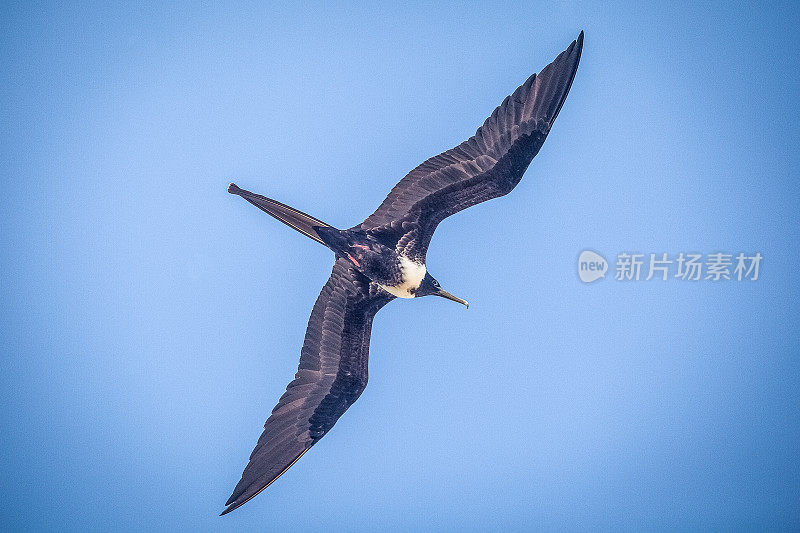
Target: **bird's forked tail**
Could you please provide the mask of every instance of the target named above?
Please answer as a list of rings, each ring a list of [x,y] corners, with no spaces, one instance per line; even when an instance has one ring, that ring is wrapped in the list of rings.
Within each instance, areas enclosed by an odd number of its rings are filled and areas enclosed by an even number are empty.
[[[315,229],[315,227],[326,228],[331,228],[333,227],[307,214],[271,199],[240,188],[232,182],[227,189],[229,193],[238,195],[268,214],[303,234],[320,243],[327,246]]]

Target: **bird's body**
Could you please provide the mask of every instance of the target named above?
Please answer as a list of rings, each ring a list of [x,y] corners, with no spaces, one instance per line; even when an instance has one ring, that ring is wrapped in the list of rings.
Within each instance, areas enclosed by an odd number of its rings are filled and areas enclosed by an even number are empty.
[[[339,231],[332,228],[322,228],[317,231],[323,240],[338,256],[346,258],[363,274],[393,296],[404,298],[413,298],[428,273],[423,258],[412,258],[399,252],[395,246],[384,244],[367,232],[356,230]]]
[[[297,373],[265,423],[264,430],[222,515],[246,503],[281,475],[327,433],[367,386],[367,364],[372,320],[377,311],[393,299],[437,295],[469,306],[467,302],[443,290],[427,269],[425,257],[435,228],[446,217],[481,202],[507,194],[515,187],[544,142],[573,82],[584,40],[582,31],[578,39],[537,75],[533,75],[496,109],[474,136],[458,146],[422,163],[401,180],[374,213],[354,228],[340,230],[298,210],[231,184],[228,190],[335,252],[334,268],[311,313]]]

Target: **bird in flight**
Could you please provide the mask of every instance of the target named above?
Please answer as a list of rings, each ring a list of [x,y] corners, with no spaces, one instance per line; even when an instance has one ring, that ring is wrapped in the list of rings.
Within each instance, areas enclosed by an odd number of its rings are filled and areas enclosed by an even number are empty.
[[[416,167],[394,187],[376,211],[359,224],[343,231],[288,206],[230,184],[227,191],[240,196],[273,217],[332,250],[336,258],[331,275],[313,306],[302,348],[298,371],[268,418],[243,474],[226,504],[223,515],[243,505],[275,481],[329,431],[366,388],[368,376],[368,355],[372,322],[377,311],[395,298],[416,298],[429,295],[439,296],[468,306],[468,302],[445,291],[426,269],[426,252],[437,225],[448,216],[479,203],[510,193],[542,146],[568,94],[579,63],[584,32],[538,74],[533,75],[504,100],[470,139]]]

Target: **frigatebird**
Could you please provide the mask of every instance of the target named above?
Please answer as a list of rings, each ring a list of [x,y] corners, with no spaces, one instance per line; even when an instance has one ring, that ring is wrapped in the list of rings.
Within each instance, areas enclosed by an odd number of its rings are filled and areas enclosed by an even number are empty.
[[[297,373],[268,418],[239,482],[227,502],[223,515],[243,505],[275,481],[332,428],[345,411],[358,399],[368,382],[368,354],[372,322],[377,311],[395,298],[416,298],[432,294],[469,306],[467,302],[442,289],[426,268],[426,252],[437,225],[448,216],[479,203],[508,194],[515,187],[542,146],[570,90],[581,55],[584,32],[538,74],[534,74],[502,102],[469,140],[417,166],[394,187],[376,211],[358,225],[342,231],[289,206],[230,184],[227,191],[240,196],[268,214],[332,250],[336,254],[333,271],[315,303],[308,324]]]

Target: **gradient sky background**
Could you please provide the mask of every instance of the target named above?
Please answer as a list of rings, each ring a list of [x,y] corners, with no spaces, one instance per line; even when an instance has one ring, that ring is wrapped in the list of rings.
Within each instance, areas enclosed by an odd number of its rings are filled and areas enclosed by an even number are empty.
[[[800,248],[798,4],[667,6],[626,3],[498,3],[352,6],[177,3],[172,5],[4,2],[0,10],[0,440],[0,529],[79,531],[561,530],[800,529],[800,334],[798,323]],[[233,514],[218,518],[271,409],[294,374],[310,309],[330,271],[332,255],[224,190],[230,180],[345,228],[366,217],[407,170],[469,137],[503,98],[567,47],[583,28],[586,32],[583,58],[571,93],[542,151],[514,193],[459,214],[440,225],[427,264],[446,289],[471,301],[470,310],[441,299],[393,302],[378,314],[373,333],[369,388],[329,435],[267,491]],[[765,259],[757,282],[579,282],[575,259],[587,247],[614,261],[617,252],[760,252]]]

